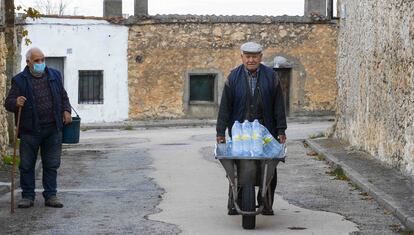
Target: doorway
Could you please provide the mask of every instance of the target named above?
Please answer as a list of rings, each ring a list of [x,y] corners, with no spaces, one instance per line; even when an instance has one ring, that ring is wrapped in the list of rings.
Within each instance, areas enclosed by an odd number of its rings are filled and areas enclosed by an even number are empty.
[[[280,82],[283,94],[285,106],[285,111],[287,116],[289,116],[290,112],[290,84],[292,68],[275,68],[274,70],[277,74]]]
[[[64,58],[66,57],[45,57],[45,63],[47,66],[57,70],[61,73],[62,79],[62,84],[64,84]]]

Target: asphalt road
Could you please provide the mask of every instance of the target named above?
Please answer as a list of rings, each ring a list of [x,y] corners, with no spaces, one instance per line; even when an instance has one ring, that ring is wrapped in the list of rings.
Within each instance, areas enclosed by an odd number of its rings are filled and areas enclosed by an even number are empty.
[[[80,145],[65,146],[62,158],[62,166],[59,172],[59,196],[66,206],[61,209],[45,208],[41,196],[41,181],[37,181],[38,192],[35,207],[28,209],[17,209],[14,215],[9,214],[9,193],[0,197],[0,234],[175,234],[180,233],[189,234],[394,234],[393,229],[399,226],[399,221],[382,208],[373,200],[345,181],[338,180],[326,173],[331,170],[324,162],[306,154],[307,150],[299,139],[324,130],[333,123],[290,123],[288,134],[288,159],[286,164],[279,164],[279,180],[275,205],[275,216],[257,216],[257,228],[253,231],[242,231],[240,216],[230,216],[226,215],[227,191],[228,185],[224,170],[212,155],[215,136],[214,128],[194,128],[138,130],[103,130],[82,132]]]

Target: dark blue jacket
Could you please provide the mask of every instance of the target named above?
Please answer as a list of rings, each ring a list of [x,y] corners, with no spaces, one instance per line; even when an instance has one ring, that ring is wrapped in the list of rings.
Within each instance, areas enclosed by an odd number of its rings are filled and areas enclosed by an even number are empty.
[[[246,115],[246,107],[248,95],[248,86],[244,65],[241,65],[230,72],[224,88],[220,105],[216,128],[217,136],[225,136],[225,131],[227,127],[230,133],[233,123],[237,120],[242,123]],[[260,64],[259,71],[258,84],[263,107],[263,113],[264,125],[274,137],[284,134],[287,127],[283,95],[279,81],[276,74],[273,69],[262,64]]]
[[[15,113],[16,121],[17,124],[17,117],[18,109],[16,105],[16,101],[17,97],[22,96],[26,97],[25,103],[22,109],[20,122],[19,133],[24,134],[32,134],[40,132],[39,118],[36,109],[36,105],[33,88],[30,80],[32,76],[27,65],[23,71],[12,78],[11,88],[5,102],[5,108],[9,111]],[[51,68],[46,68],[47,78],[50,87],[53,103],[53,110],[49,110],[54,113],[54,117],[57,129],[60,131],[63,127],[63,112],[66,111],[70,112],[71,110],[69,100],[65,89],[63,88],[62,79],[60,72]]]

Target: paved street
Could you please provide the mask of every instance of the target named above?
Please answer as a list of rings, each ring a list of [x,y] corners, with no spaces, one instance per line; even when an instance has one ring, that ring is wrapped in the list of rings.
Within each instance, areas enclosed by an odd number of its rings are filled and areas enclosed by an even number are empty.
[[[307,150],[301,140],[309,135],[324,130],[333,123],[326,122],[320,123],[290,123],[288,135],[288,158],[286,164],[279,164],[277,196],[274,208],[276,216],[257,216],[257,225],[255,231],[243,231],[240,216],[230,216],[226,214],[227,193],[228,185],[224,170],[212,155],[215,138],[215,129],[211,127],[195,128],[136,130],[89,130],[82,133],[80,145],[65,146],[59,180],[59,195],[66,206],[62,209],[45,208],[41,196],[41,182],[37,180],[38,192],[35,207],[26,210],[18,209],[12,217],[9,213],[9,194],[0,197],[0,234],[175,234],[179,233],[190,234],[394,234],[393,230],[399,226],[399,221],[369,197],[361,192],[346,181],[335,180],[333,176],[325,173],[331,171],[324,162],[306,154]]]

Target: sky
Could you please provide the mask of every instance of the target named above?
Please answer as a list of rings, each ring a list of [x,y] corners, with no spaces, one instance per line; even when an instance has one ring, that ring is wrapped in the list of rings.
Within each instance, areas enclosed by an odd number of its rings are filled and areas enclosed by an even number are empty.
[[[148,0],[148,10],[150,15],[161,14],[181,14],[214,15],[269,15],[273,16],[282,15],[303,15],[304,9],[304,0],[220,0]],[[56,2],[63,1],[69,4],[65,11],[66,16],[67,15],[102,16],[103,8],[103,0],[48,0],[51,2]],[[36,3],[49,1],[47,0],[15,0],[15,6],[21,5],[22,7],[36,6]],[[134,0],[123,0],[123,13],[126,14],[133,15],[134,7]]]

